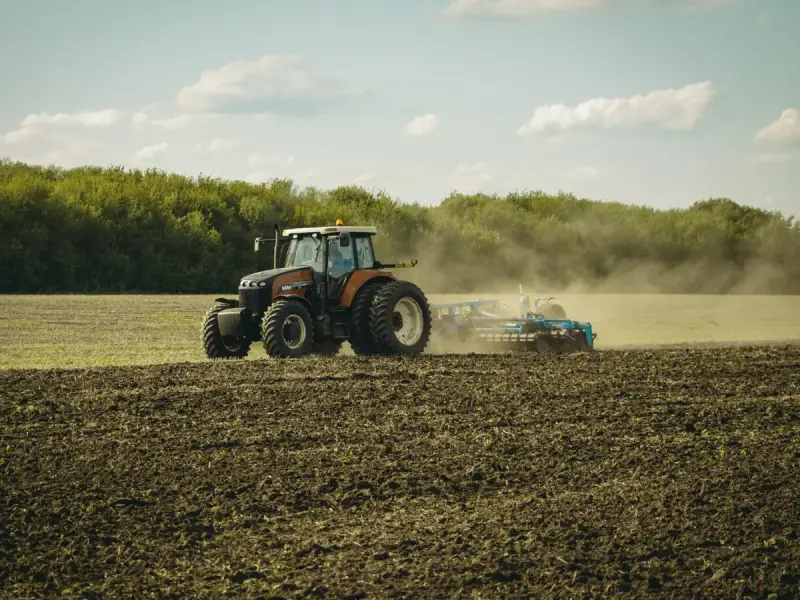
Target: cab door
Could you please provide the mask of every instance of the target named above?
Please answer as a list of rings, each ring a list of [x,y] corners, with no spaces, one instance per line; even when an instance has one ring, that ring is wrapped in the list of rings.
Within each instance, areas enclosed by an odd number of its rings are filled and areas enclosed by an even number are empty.
[[[356,254],[354,250],[353,238],[348,245],[343,246],[340,241],[340,237],[332,237],[328,239],[327,266],[327,298],[330,304],[334,304],[338,307],[340,295],[341,296],[349,276],[358,266],[356,262]]]

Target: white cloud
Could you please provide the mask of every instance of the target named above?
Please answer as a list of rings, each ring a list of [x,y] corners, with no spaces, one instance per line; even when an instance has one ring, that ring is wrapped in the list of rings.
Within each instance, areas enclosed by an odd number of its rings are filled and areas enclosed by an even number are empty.
[[[38,164],[55,165],[65,167],[71,167],[86,163],[91,151],[95,150],[100,147],[100,143],[92,142],[75,141],[66,144],[65,146],[51,150],[29,161],[34,164]]]
[[[376,175],[373,173],[364,173],[354,178],[353,183],[357,185],[363,185],[373,181],[376,179]]]
[[[188,115],[177,115],[177,116],[165,119],[154,120],[151,122],[155,125],[160,126],[167,130],[171,130],[185,128],[190,122],[192,118]]]
[[[22,128],[9,132],[5,134],[4,139],[7,143],[11,144],[23,141],[37,135],[37,131],[32,128]]]
[[[308,184],[318,175],[315,171],[308,169],[304,171],[293,173],[281,173],[262,171],[257,171],[250,174],[245,178],[245,181],[256,184],[261,183],[268,183],[270,180],[278,178],[287,178],[298,184]]]
[[[355,92],[333,77],[315,72],[298,56],[277,54],[264,56],[255,60],[242,60],[231,62],[219,68],[203,71],[198,81],[180,90],[177,97],[177,104],[183,110],[194,113],[236,113],[240,114],[277,113],[300,115],[308,115],[322,112],[328,108],[344,104],[363,95],[363,92]]]
[[[659,124],[670,130],[691,130],[707,108],[716,93],[716,89],[711,82],[706,81],[675,88],[656,90],[644,95],[638,94],[628,98],[606,98],[602,97],[588,100],[574,107],[569,107],[563,104],[538,106],[531,119],[516,131],[521,135],[544,134],[569,130],[584,127],[607,128],[625,128],[641,126],[649,124]]]
[[[699,10],[719,7],[735,3],[739,0],[672,0],[672,3],[678,8],[688,10]]]
[[[134,160],[139,161],[151,159],[158,155],[163,153],[168,148],[168,144],[165,142],[164,142],[153,145],[144,147],[133,153]]]
[[[486,163],[481,161],[471,164],[460,164],[456,166],[452,180],[453,185],[458,191],[467,192],[474,192],[480,190],[481,187],[490,183],[495,179],[495,175],[490,166]]]
[[[156,105],[150,105],[133,114],[131,118],[132,122],[136,128],[140,129],[145,126],[153,126],[160,127],[166,130],[174,130],[184,128],[190,124],[195,117],[185,114],[177,115],[172,117],[160,119],[154,118],[151,115]]]
[[[537,16],[543,14],[555,12],[576,12],[600,8],[608,4],[608,0],[454,0],[445,9],[444,14],[453,17],[474,17],[515,18]]]
[[[424,136],[432,134],[438,128],[439,120],[435,114],[427,114],[425,115],[417,116],[408,123],[404,129],[404,134],[412,136]]]
[[[453,0],[442,12],[448,18],[468,18],[472,17],[483,18],[514,19],[530,18],[559,13],[577,13],[615,8],[631,8],[643,6],[666,7],[684,10],[697,10],[718,7],[738,1],[736,0]]]
[[[227,151],[236,148],[240,143],[236,140],[218,138],[207,144],[198,144],[196,149],[207,152],[216,152]]]
[[[800,139],[800,109],[794,108],[790,108],[783,111],[778,119],[764,127],[754,135],[754,141],[765,143],[791,141],[791,140]]]
[[[21,121],[18,129],[5,134],[5,141],[9,143],[15,143],[38,136],[46,136],[76,128],[85,127],[92,128],[107,127],[117,122],[121,117],[123,113],[116,109],[93,110],[86,110],[73,113],[48,113],[30,114]]]
[[[23,127],[75,125],[73,124],[83,125],[89,127],[108,126],[118,121],[122,113],[115,109],[105,109],[107,110],[89,111],[82,111],[74,113],[58,113],[54,114],[48,113],[32,114],[27,116],[21,123]]]
[[[763,153],[757,154],[748,157],[747,162],[754,165],[775,164],[783,164],[789,161],[789,154],[785,153]]]
[[[271,165],[289,165],[294,163],[294,156],[285,156],[279,155],[275,156],[256,154],[252,154],[247,161],[251,165],[258,165],[262,166]]]

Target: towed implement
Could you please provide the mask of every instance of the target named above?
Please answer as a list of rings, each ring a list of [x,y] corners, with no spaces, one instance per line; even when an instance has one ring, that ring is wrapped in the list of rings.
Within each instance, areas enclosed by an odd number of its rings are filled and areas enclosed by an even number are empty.
[[[593,332],[591,323],[575,321],[567,318],[562,306],[551,302],[553,297],[536,297],[534,311],[530,307],[530,297],[523,294],[520,285],[520,315],[516,317],[510,316],[510,308],[498,299],[480,299],[469,301],[431,305],[436,337],[445,345],[452,343],[476,343],[501,350],[551,352],[575,352],[592,350],[597,334]]]
[[[264,242],[274,242],[273,269],[247,275],[239,282],[238,299],[216,298],[216,305],[206,313],[200,332],[206,357],[213,359],[245,358],[253,342],[261,342],[267,354],[274,358],[296,358],[309,354],[335,355],[347,340],[357,355],[416,355],[423,352],[431,334],[431,314],[428,301],[421,289],[411,282],[399,280],[388,269],[416,266],[416,262],[387,264],[376,261],[372,241],[377,228],[366,226],[345,226],[339,219],[335,226],[309,227],[283,230],[276,226],[274,239],[256,238],[254,250],[258,252]]]

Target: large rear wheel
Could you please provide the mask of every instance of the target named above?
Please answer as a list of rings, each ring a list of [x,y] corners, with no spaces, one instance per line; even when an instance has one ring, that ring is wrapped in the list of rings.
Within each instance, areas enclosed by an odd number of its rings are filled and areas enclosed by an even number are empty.
[[[201,329],[201,337],[205,354],[210,359],[242,359],[248,354],[251,342],[246,338],[223,336],[220,332],[217,316],[219,312],[230,307],[225,304],[217,304],[206,313]]]
[[[422,290],[413,283],[405,281],[398,281],[384,285],[374,298],[370,313],[370,330],[373,343],[379,354],[388,355],[417,355],[423,352],[430,338],[431,330],[431,317],[429,304]]]
[[[268,355],[274,358],[298,358],[310,352],[314,348],[313,331],[313,323],[308,309],[299,301],[293,300],[279,299],[272,304],[264,315],[261,328],[263,345]]]
[[[351,306],[349,322],[350,337],[349,342],[355,354],[361,356],[372,356],[378,353],[371,333],[369,324],[371,307],[376,295],[381,288],[388,283],[384,280],[367,282],[357,293]]]

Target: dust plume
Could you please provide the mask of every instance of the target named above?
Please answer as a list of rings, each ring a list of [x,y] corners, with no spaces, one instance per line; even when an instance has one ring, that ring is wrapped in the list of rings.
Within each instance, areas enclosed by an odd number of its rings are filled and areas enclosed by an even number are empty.
[[[657,224],[643,230],[630,223],[599,219],[591,215],[549,224],[523,237],[515,223],[495,221],[492,225],[459,236],[450,229],[431,227],[414,238],[392,239],[382,251],[391,260],[419,259],[418,267],[396,271],[396,276],[416,282],[434,303],[483,298],[499,298],[509,306],[512,315],[518,314],[519,285],[529,297],[554,295],[572,319],[591,322],[598,334],[597,348],[682,344],[736,343],[800,339],[800,302],[786,292],[800,292],[800,258],[800,231],[775,219],[735,240],[709,225],[681,241],[659,231]],[[487,352],[487,347],[451,343],[447,352]],[[429,351],[446,351],[433,343]],[[547,234],[548,227],[557,230],[557,236]]]

